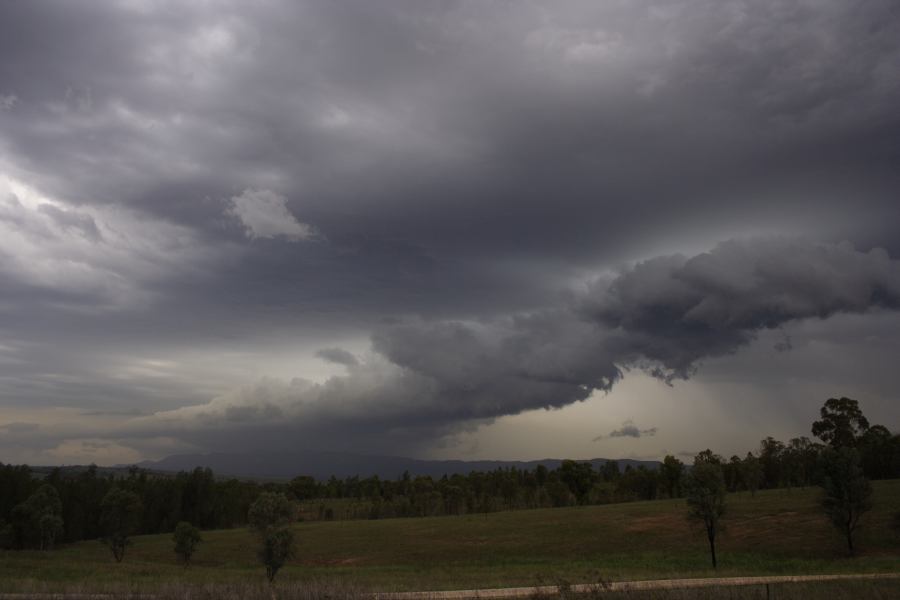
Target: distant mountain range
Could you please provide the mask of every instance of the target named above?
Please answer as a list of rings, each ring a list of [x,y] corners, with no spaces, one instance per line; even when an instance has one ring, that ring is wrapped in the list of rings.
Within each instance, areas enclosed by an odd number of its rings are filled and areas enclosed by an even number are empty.
[[[355,476],[365,477],[378,476],[385,479],[395,479],[407,471],[412,475],[429,475],[433,477],[513,467],[531,470],[542,464],[549,469],[557,468],[563,459],[547,459],[531,461],[509,461],[487,460],[466,461],[458,460],[424,460],[390,456],[378,456],[333,452],[315,453],[276,453],[242,454],[222,453],[173,455],[157,461],[146,461],[136,464],[140,467],[157,471],[187,471],[199,467],[209,467],[218,475],[253,478],[289,479],[299,475],[308,475],[320,480],[326,479],[333,475],[339,478]],[[619,469],[623,470],[628,466],[636,467],[641,465],[654,470],[661,464],[657,461],[644,461],[629,459],[618,459]],[[596,470],[611,459],[596,458],[577,462],[589,462]]]

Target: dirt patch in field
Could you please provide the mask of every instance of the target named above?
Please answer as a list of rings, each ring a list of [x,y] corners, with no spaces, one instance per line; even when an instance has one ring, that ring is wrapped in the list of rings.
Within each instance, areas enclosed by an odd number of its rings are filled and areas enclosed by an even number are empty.
[[[310,566],[346,566],[356,564],[363,560],[362,557],[347,557],[345,558],[312,559],[303,560],[302,564]]]
[[[762,535],[768,535],[775,531],[783,535],[797,530],[797,524],[802,521],[807,523],[811,520],[808,515],[795,512],[785,512],[772,515],[760,516],[732,521],[726,521],[727,527],[732,534],[738,537],[756,537]],[[804,529],[804,533],[808,535],[808,531]]]
[[[629,533],[664,533],[681,534],[685,532],[687,528],[686,519],[671,515],[664,515],[660,516],[652,516],[629,519],[625,524],[624,530]]]
[[[821,550],[823,541],[827,541],[830,530],[824,519],[797,512],[787,512],[777,514],[725,522],[725,532],[729,539],[742,542],[751,547],[790,547],[797,549],[801,548],[810,551]]]

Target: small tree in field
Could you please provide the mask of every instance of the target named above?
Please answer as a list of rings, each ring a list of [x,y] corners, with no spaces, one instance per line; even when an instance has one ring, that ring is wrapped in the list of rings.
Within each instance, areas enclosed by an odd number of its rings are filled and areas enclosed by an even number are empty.
[[[133,492],[127,491],[117,487],[112,487],[100,503],[101,512],[100,521],[104,534],[102,541],[110,548],[116,562],[121,562],[124,556],[125,550],[130,543],[129,536],[136,532],[142,509],[141,499]]]
[[[716,537],[721,528],[720,520],[725,511],[725,484],[721,465],[708,462],[695,462],[693,467],[685,482],[687,504],[689,508],[688,517],[703,523],[709,543],[713,568],[717,568]]]
[[[259,560],[265,565],[267,580],[272,583],[277,573],[294,554],[294,541],[293,532],[287,528],[281,528],[267,533],[262,539],[262,545],[258,553]]]
[[[181,521],[176,526],[173,535],[173,540],[175,544],[175,552],[185,567],[189,565],[193,554],[197,546],[202,540],[200,530],[189,522]]]
[[[258,554],[259,561],[266,567],[267,578],[271,583],[280,569],[294,554],[294,542],[293,533],[289,528],[295,516],[294,507],[283,493],[263,492],[249,508],[248,519],[250,526],[260,539],[261,545]]]
[[[828,448],[822,455],[822,486],[824,490],[822,505],[827,515],[833,524],[846,538],[849,554],[854,554],[853,536],[859,527],[861,516],[872,508],[872,489],[861,468],[859,452],[853,448],[841,447],[836,449]]]

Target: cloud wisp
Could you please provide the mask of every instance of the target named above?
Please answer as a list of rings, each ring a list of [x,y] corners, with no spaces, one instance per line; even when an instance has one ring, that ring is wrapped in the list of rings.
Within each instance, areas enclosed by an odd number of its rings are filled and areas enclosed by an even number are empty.
[[[592,441],[597,442],[605,439],[614,438],[633,438],[650,437],[655,436],[658,431],[658,427],[653,427],[645,429],[641,429],[631,420],[624,421],[621,427],[611,431],[606,435],[602,435],[595,437]]]
[[[157,298],[160,281],[177,281],[184,277],[196,277],[230,252],[221,244],[215,251],[201,242],[195,232],[188,228],[156,219],[150,219],[128,208],[102,207],[74,207],[45,195],[13,178],[4,176],[0,167],[0,273],[5,279],[4,297],[30,297],[29,303],[15,303],[15,307],[27,308],[39,305],[85,313],[129,309],[145,306]]]

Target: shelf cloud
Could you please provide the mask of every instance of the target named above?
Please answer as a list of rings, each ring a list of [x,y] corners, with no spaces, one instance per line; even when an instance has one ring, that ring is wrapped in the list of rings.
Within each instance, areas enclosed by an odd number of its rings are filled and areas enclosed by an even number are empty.
[[[623,369],[640,368],[668,382],[691,377],[706,359],[733,353],[748,345],[759,332],[802,319],[826,319],[836,314],[900,309],[900,264],[880,249],[862,253],[848,244],[826,244],[778,238],[728,241],[693,257],[671,256],[649,259],[624,270],[608,284],[589,286],[587,293],[564,306],[477,322],[413,320],[386,326],[372,336],[373,358],[360,364],[349,353],[332,348],[318,354],[347,366],[348,372],[324,382],[264,380],[204,404],[139,418],[133,423],[154,433],[183,430],[185,436],[208,436],[207,444],[231,443],[240,432],[271,445],[281,436],[284,444],[298,438],[317,444],[328,444],[340,432],[352,432],[352,447],[380,451],[399,448],[416,452],[435,439],[493,419],[535,409],[559,408],[585,399],[595,391],[609,391],[623,376]],[[630,421],[607,436],[611,438],[654,436],[658,428],[640,429]]]

